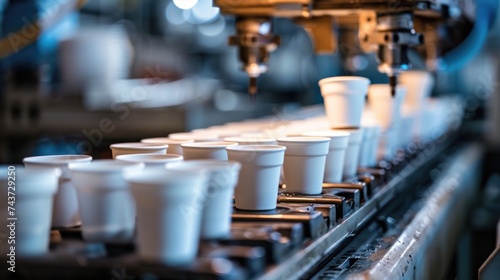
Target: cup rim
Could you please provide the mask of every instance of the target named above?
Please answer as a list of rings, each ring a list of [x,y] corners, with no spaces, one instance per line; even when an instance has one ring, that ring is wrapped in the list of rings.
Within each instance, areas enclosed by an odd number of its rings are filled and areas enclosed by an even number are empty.
[[[362,128],[357,128],[341,129],[334,129],[336,130],[342,130],[349,131],[350,135],[349,136],[349,143],[356,143],[360,141],[362,141],[364,133],[364,132]]]
[[[258,139],[274,139],[274,140],[279,137],[273,137],[278,134],[279,136],[279,132],[278,129],[270,129],[270,130],[255,132],[243,132],[239,134],[238,138]],[[285,131],[280,131],[283,132]]]
[[[201,149],[205,149],[224,148],[230,146],[235,146],[239,144],[236,142],[216,141],[218,142],[199,142],[185,143],[181,144],[182,149],[183,148]]]
[[[26,157],[22,160],[25,165],[26,163],[30,164],[45,165],[49,164],[54,165],[63,165],[73,163],[84,162],[88,162],[92,161],[92,157],[87,155],[47,155],[43,156],[38,156]]]
[[[214,134],[219,136],[222,134],[232,134],[236,133],[236,135],[239,131],[238,129],[232,128],[201,128],[199,129],[195,129],[190,132],[193,134],[198,134],[203,135],[207,134],[209,135]]]
[[[375,126],[362,126],[362,128],[364,131],[364,137],[371,137],[375,136],[375,135],[380,133],[382,130],[381,126],[377,126],[379,125]]]
[[[348,132],[350,134],[357,133],[361,133],[363,132],[363,128],[361,127],[357,127],[359,128],[335,128],[331,130],[335,131],[344,132]]]
[[[279,138],[277,140],[278,142],[293,143],[319,143],[330,142],[332,138],[327,137],[311,136],[287,136],[289,137],[285,137]]]
[[[370,80],[368,78],[359,76],[336,76],[332,77],[329,77],[321,79],[318,83],[320,87],[321,86],[327,83],[333,82],[352,81],[365,81],[369,83],[370,83]]]
[[[191,139],[184,139],[186,140],[178,139],[173,139],[166,137],[154,137],[150,138],[147,138],[141,139],[140,143],[153,144],[165,144],[169,145],[171,144],[175,144],[190,143],[195,141]]]
[[[92,173],[114,173],[121,172],[128,169],[142,169],[145,165],[142,163],[138,163],[119,161],[108,159],[98,160],[93,161],[88,164],[84,165],[72,166],[69,168],[71,172]]]
[[[186,160],[174,166],[167,166],[166,168],[169,170],[188,170],[205,169],[211,171],[216,171],[229,169],[236,170],[240,170],[242,165],[238,162],[233,160],[223,161],[225,160],[205,159],[197,159],[195,160]]]
[[[172,162],[181,161],[183,160],[183,156],[175,154],[158,154],[146,153],[144,154],[128,154],[120,155],[116,156],[116,160],[119,161],[123,162],[144,163],[161,163],[163,162],[168,163]]]
[[[311,131],[302,133],[303,136],[314,137],[327,137],[332,139],[335,138],[340,138],[349,137],[350,135],[350,133],[349,132],[345,132],[332,130],[320,130],[318,131]]]
[[[3,171],[8,171],[11,166],[15,167],[16,177],[17,175],[19,180],[30,181],[36,179],[40,179],[40,177],[48,178],[49,177],[53,177],[56,182],[60,174],[60,169],[49,169],[27,168],[21,164],[0,164],[0,170]],[[0,175],[0,180],[7,180],[9,176],[7,172],[3,172]],[[34,176],[36,178],[31,178]]]
[[[170,133],[168,136],[169,139],[180,140],[192,140],[195,142],[200,141],[198,142],[204,141],[217,140],[219,137],[219,135],[210,133],[203,133],[183,132],[180,132],[176,133]]]
[[[165,144],[154,144],[138,142],[130,142],[128,143],[119,143],[111,144],[110,147],[112,149],[122,149],[141,150],[150,150],[167,149],[169,145]]]
[[[277,145],[237,145],[233,146],[230,146],[226,147],[226,150],[231,151],[242,152],[240,151],[247,152],[258,152],[262,153],[269,152],[274,152],[285,151],[286,147],[285,146]]]
[[[235,143],[244,142],[263,143],[274,142],[278,139],[272,138],[261,138],[243,137],[227,137],[223,139],[225,140],[223,141],[230,142],[237,142]]]

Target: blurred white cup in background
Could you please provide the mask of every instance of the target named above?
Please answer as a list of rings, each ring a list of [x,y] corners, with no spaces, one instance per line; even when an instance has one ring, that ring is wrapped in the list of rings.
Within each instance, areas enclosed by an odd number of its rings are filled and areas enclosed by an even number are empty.
[[[322,130],[320,131],[309,132],[303,133],[304,136],[325,137],[330,138],[329,150],[326,159],[325,167],[324,172],[324,177],[323,181],[330,183],[338,183],[342,182],[342,177],[345,158],[349,140],[349,133],[345,132],[329,130]]]
[[[134,154],[142,154],[146,153],[155,154],[167,154],[168,145],[164,144],[155,144],[136,142],[131,142],[129,143],[118,143],[110,145],[110,149],[112,150],[112,156],[114,160],[118,155]]]
[[[19,165],[9,166],[4,165],[0,167],[0,196],[2,207],[0,210],[0,218],[4,223],[0,229],[3,241],[0,247],[0,251],[4,257],[7,255],[7,261],[11,257],[7,254],[14,254],[14,257],[18,256],[35,256],[47,254],[49,247],[53,199],[58,187],[58,178],[60,174],[60,170],[54,169],[26,169]],[[15,240],[15,243],[7,243],[7,240]],[[11,253],[10,246],[16,247]],[[16,238],[14,239],[7,239],[8,236]],[[9,218],[16,218],[16,220],[9,220]]]
[[[126,177],[141,172],[145,165],[141,163],[120,162],[113,160],[96,160],[87,165],[70,167],[71,177],[77,189],[82,221],[82,235],[84,240],[88,242],[97,242],[124,243],[132,241],[134,235],[136,211],[129,188],[125,180]]]
[[[129,154],[125,155],[120,155],[116,157],[116,161],[126,162],[139,163],[143,163],[146,168],[154,168],[158,167],[162,168],[166,166],[173,166],[178,164],[183,161],[183,157],[179,155],[173,154]]]
[[[146,138],[141,140],[142,143],[153,144],[168,145],[167,152],[169,154],[174,154],[183,155],[181,144],[186,143],[191,143],[195,141],[191,139],[179,140],[181,139],[173,139],[166,137],[157,137],[155,138]]]
[[[184,159],[188,160],[199,159],[229,160],[227,154],[226,147],[230,146],[239,145],[235,142],[195,142],[193,143],[187,143],[181,144],[183,151]]]
[[[238,181],[239,173],[242,164],[232,161],[202,160],[188,160],[174,166],[167,167],[168,170],[206,170],[209,176],[208,189],[206,194],[205,203],[201,205],[202,209],[202,214],[201,231],[200,235],[202,239],[221,238],[229,236],[230,232],[232,206],[234,190]]]
[[[69,167],[73,166],[90,164],[92,157],[85,155],[50,155],[48,156],[37,156],[24,158],[23,163],[27,169],[56,169],[60,170],[60,175],[58,181],[58,188],[53,202],[52,219],[52,227],[73,227],[81,224],[77,194],[74,184],[70,176]]]

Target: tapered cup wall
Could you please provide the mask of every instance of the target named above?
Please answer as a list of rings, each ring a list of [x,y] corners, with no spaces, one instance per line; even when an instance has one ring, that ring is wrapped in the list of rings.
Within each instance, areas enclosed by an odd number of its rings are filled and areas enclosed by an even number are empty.
[[[370,83],[369,79],[363,77],[347,76],[343,76],[339,77],[333,77],[320,80],[319,84],[324,101],[327,116],[331,128],[353,128],[360,127],[362,113],[365,106],[365,98],[368,91],[368,87]]]
[[[242,165],[238,183],[235,192],[235,204],[236,208],[244,210],[271,210],[276,208],[278,192],[280,173],[284,160],[284,154],[287,147],[272,145],[241,145],[227,147],[228,155],[229,160],[236,161]]]

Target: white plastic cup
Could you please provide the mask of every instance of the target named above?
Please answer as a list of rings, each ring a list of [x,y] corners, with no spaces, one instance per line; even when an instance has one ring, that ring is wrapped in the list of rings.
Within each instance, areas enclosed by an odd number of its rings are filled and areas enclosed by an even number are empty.
[[[168,138],[176,140],[188,140],[196,142],[212,142],[219,141],[219,137],[217,134],[211,133],[199,133],[185,132],[182,132],[178,133],[172,133],[168,135]]]
[[[375,126],[377,127],[371,128],[375,130],[373,137],[371,138],[369,152],[369,158],[368,165],[366,166],[373,167],[377,166],[378,162],[377,156],[378,154],[378,150],[379,144],[381,140],[382,130],[380,126]]]
[[[58,180],[58,187],[55,197],[54,195],[52,214],[52,227],[57,228],[64,228],[77,226],[81,224],[77,194],[76,190],[70,176],[69,169],[70,166],[83,165],[90,164],[92,157],[84,155],[51,155],[47,156],[41,156],[29,157],[22,159],[26,169],[60,169],[60,176]]]
[[[194,142],[194,140],[190,139],[182,140],[178,140],[165,137],[157,137],[155,138],[149,138],[143,139],[142,138],[141,143],[155,144],[168,145],[167,152],[168,154],[172,154],[183,155],[182,152],[181,144]]]
[[[218,141],[223,141],[224,138],[233,137],[237,137],[240,133],[240,131],[236,129],[229,129],[213,128],[209,128],[207,129],[195,129],[191,131],[191,133],[196,134],[210,134],[214,135],[214,134],[218,136]]]
[[[58,187],[58,178],[60,174],[60,170],[54,169],[26,169],[21,166],[5,166],[0,166],[0,196],[1,202],[0,217],[3,222],[0,232],[2,236],[2,242],[0,251],[4,257],[7,255],[7,261],[10,257],[9,254],[15,256],[33,256],[42,255],[48,252],[50,233],[53,199]],[[11,246],[15,247],[15,250],[11,250]],[[18,218],[15,220],[8,220],[12,218]],[[8,240],[16,240],[12,243]]]
[[[120,155],[116,157],[116,161],[126,162],[139,163],[143,163],[146,168],[150,168],[154,167],[155,168],[160,167],[162,168],[166,166],[174,166],[178,164],[183,161],[183,157],[179,155],[175,154],[130,154],[126,155]]]
[[[407,93],[402,106],[404,107],[415,116],[412,138],[421,138],[427,128],[428,123],[425,123],[423,110],[426,110],[427,100],[431,93],[434,83],[434,79],[429,72],[420,70],[413,70],[409,71],[406,71],[400,74],[398,80],[399,84],[404,85],[407,89]]]
[[[342,176],[346,153],[346,150],[348,146],[349,136],[350,135],[348,132],[344,132],[331,130],[324,130],[322,131],[307,132],[303,133],[304,136],[325,137],[330,138],[329,150],[328,154],[326,158],[326,162],[324,172],[324,177],[323,181],[330,183],[338,183],[342,182]]]
[[[398,85],[396,89],[394,98],[392,95],[390,85],[386,84],[374,84],[370,85],[368,93],[368,103],[371,110],[378,122],[383,128],[387,128],[391,126],[400,122],[401,116],[401,110],[403,101],[406,94],[406,87]]]
[[[208,174],[203,170],[165,170],[151,169],[127,178],[131,189],[137,209],[137,238],[138,255],[145,260],[164,263],[168,265],[182,265],[191,263],[196,257],[199,243],[202,209],[208,185]]]
[[[130,242],[134,236],[135,220],[136,212],[132,197],[127,183],[124,178],[141,171],[145,165],[141,163],[120,162],[113,160],[96,160],[87,165],[71,167],[71,176],[78,192],[82,222],[82,234],[85,241],[90,242],[100,242],[117,243]]]
[[[168,145],[164,144],[153,144],[137,142],[132,142],[130,143],[119,143],[110,145],[112,152],[112,156],[114,160],[118,155],[133,154],[142,154],[146,153],[159,154],[166,154],[167,152]]]
[[[239,172],[241,168],[241,164],[233,161],[199,160],[189,160],[175,166],[167,167],[168,170],[205,170],[209,173],[208,191],[206,194],[206,200],[204,204],[200,205],[202,213],[201,231],[200,235],[202,239],[208,239],[226,237],[230,234],[231,216],[234,190],[238,181]]]
[[[376,119],[374,115],[369,106],[367,106],[363,114],[362,121],[362,128],[365,130],[365,134],[363,136],[363,141],[361,146],[359,166],[366,167],[376,167],[378,162],[378,158],[379,146],[381,140],[382,128]]]
[[[109,27],[100,25],[99,27],[86,28],[82,28],[70,38],[66,38],[59,43],[59,51],[58,55],[62,84],[69,92],[76,92],[91,83],[98,83],[111,82],[128,77],[132,58],[133,50],[125,29],[117,26]]]
[[[241,133],[239,136],[243,138],[272,139],[274,139],[287,136],[287,134],[283,127],[279,127],[281,128],[263,130],[256,132],[249,132]]]
[[[180,144],[183,150],[184,160],[205,159],[224,160],[228,161],[228,157],[226,147],[231,146],[238,145],[238,143],[232,142],[196,142],[192,143],[188,143]]]
[[[242,166],[237,186],[235,190],[235,207],[242,210],[271,210],[276,208],[279,184],[280,173],[284,160],[284,155],[286,147],[274,145],[241,145],[239,146],[231,146],[227,147],[228,156],[229,160],[240,162]]]
[[[363,133],[363,138],[360,146],[359,159],[359,166],[363,167],[367,167],[369,166],[370,158],[370,151],[372,140],[376,131],[376,127],[362,127]]]
[[[382,131],[380,126],[367,126],[362,128],[364,130],[362,143],[360,148],[359,161],[359,166],[364,167],[375,167],[377,164],[377,153]]]
[[[400,144],[399,137],[398,139],[400,133],[399,132],[400,126],[396,125],[395,125],[383,131],[382,131],[380,144],[378,154],[378,158],[383,159],[389,160],[393,158],[398,148],[399,142]]]
[[[416,120],[416,115],[415,113],[410,111],[403,107],[402,114],[400,125],[403,129],[401,129],[400,128],[398,137],[399,141],[399,146],[405,146],[412,142],[414,134],[413,133],[415,128]]]
[[[440,137],[449,130],[451,121],[454,115],[450,115],[450,108],[454,105],[452,99],[444,98],[429,98],[426,103],[426,107],[423,111],[423,117],[422,119],[425,126],[422,126],[422,137],[421,137],[424,142],[435,140]]]
[[[430,73],[426,71],[416,70],[411,70],[400,73],[398,80],[399,84],[405,86],[407,89],[407,93],[404,99],[404,105],[414,112],[422,110],[424,106],[425,99],[431,94],[432,88],[434,85],[434,79]]]
[[[319,81],[319,84],[324,101],[327,116],[331,128],[351,128],[360,127],[362,114],[365,104],[365,98],[367,94],[370,81],[369,79],[363,77],[349,76],[342,76],[338,77],[332,77],[323,79]]]
[[[426,106],[419,112],[417,121],[418,121],[417,129],[414,136],[424,143],[431,141],[432,132],[436,126],[436,122],[439,122],[436,118],[438,113],[431,108],[429,100],[426,100]]]
[[[329,150],[330,138],[322,137],[309,137],[303,136],[301,137],[286,137],[277,139],[279,145],[286,147],[284,162],[284,171],[286,187],[287,192],[296,193],[309,194],[313,195],[317,194],[321,194],[326,160]]]
[[[359,156],[362,140],[363,142],[363,129],[343,129],[341,130],[337,130],[335,131],[347,132],[350,134],[349,137],[342,174],[344,180],[350,180],[354,178],[357,173],[357,169],[359,165]]]
[[[268,135],[263,135],[257,134],[259,135],[251,135],[247,137],[239,136],[241,137],[229,137],[224,139],[224,141],[232,142],[236,142],[240,145],[278,145],[276,138],[272,138]],[[284,172],[283,167],[280,172],[280,183],[284,183]]]

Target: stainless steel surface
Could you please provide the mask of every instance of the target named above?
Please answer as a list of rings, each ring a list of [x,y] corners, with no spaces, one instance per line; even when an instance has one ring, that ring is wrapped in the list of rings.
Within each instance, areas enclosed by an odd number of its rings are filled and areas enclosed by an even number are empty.
[[[325,234],[292,256],[283,263],[269,270],[261,279],[297,279],[335,249],[359,227],[372,219],[374,214],[398,195],[404,195],[404,189],[412,186],[404,183],[406,178],[426,162],[430,161],[442,152],[441,148],[433,151],[425,160],[407,166],[372,198],[365,203],[362,207]],[[433,221],[431,214],[441,218],[447,217],[454,221],[454,228],[450,228],[451,232],[456,229],[457,223],[463,219],[461,215],[450,215],[450,211],[456,211],[452,206],[471,202],[467,195],[473,187],[468,180],[478,171],[474,169],[481,157],[481,149],[476,145],[472,145],[448,161],[454,163],[435,187],[437,193],[429,201],[429,209],[424,209],[419,217],[420,221],[416,223],[401,237],[406,242],[406,246],[414,246],[412,242],[408,243],[405,239],[419,237],[419,242],[427,242],[420,245],[427,249],[431,241],[440,243],[440,239],[433,238],[436,233],[430,223]],[[404,251],[400,245],[386,257],[370,274],[374,273],[373,279],[385,278],[384,273],[392,273],[397,278],[401,275],[399,270],[406,264],[407,258],[398,259],[403,256],[409,257],[416,249],[412,247],[410,251]],[[444,203],[446,204],[445,212],[438,211],[440,206]],[[385,265],[389,259],[394,266]],[[419,222],[424,222],[425,228],[419,226]],[[416,230],[421,233],[415,237]],[[450,233],[450,231],[441,229],[443,232]],[[447,198],[455,198],[448,202]],[[423,235],[427,231],[434,231]],[[447,235],[436,235],[442,237]],[[436,260],[436,264],[441,263]],[[466,211],[465,207],[462,211]]]
[[[427,193],[421,208],[402,232],[395,240],[390,240],[391,245],[387,248],[374,252],[370,257],[372,264],[367,270],[348,274],[348,279],[441,279],[446,276],[448,265],[453,261],[454,246],[465,222],[464,218],[471,209],[480,169],[479,168],[482,157],[482,150],[479,145],[471,145],[447,161],[450,165],[432,185]]]

